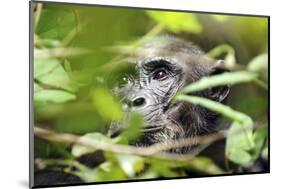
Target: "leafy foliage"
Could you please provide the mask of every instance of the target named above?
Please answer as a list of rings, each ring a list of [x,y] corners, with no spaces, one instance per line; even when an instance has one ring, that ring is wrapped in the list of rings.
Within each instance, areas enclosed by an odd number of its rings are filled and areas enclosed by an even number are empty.
[[[148,11],[147,14],[154,20],[159,24],[163,26],[169,30],[175,33],[186,31],[194,33],[199,33],[202,31],[202,27],[197,18],[195,14],[189,13],[178,13],[164,12]]]
[[[128,146],[128,140],[132,141],[138,137],[143,123],[142,116],[134,113],[126,126],[126,131],[116,138],[107,138],[106,133],[108,125],[113,121],[117,123],[124,118],[124,114],[121,110],[119,100],[113,96],[105,80],[112,75],[111,68],[119,66],[110,61],[114,55],[104,50],[117,44],[131,44],[137,37],[141,41],[162,32],[182,35],[191,41],[203,47],[211,58],[224,59],[224,66],[233,72],[206,77],[183,88],[175,99],[198,105],[214,111],[229,119],[232,123],[227,132],[226,141],[225,160],[242,166],[255,163],[256,159],[268,156],[268,133],[267,84],[268,80],[267,27],[268,21],[264,18],[255,18],[243,16],[206,15],[202,14],[133,10],[118,8],[88,7],[71,5],[41,4],[35,3],[34,18],[35,22],[34,35],[34,78],[33,82],[35,119],[35,125],[49,128],[64,133],[77,133],[82,136],[77,140],[89,140],[98,141],[105,144],[120,144]],[[198,156],[184,159],[165,159],[160,157],[135,155],[123,153],[115,153],[104,150],[105,161],[94,167],[88,167],[78,162],[77,158],[97,151],[97,149],[77,143],[70,145],[61,145],[35,138],[35,150],[39,154],[36,160],[36,170],[59,169],[59,165],[63,166],[63,171],[77,176],[86,182],[92,182],[167,177],[175,177],[188,176],[189,171],[201,175],[209,175],[229,173],[227,169],[219,166],[208,157]],[[223,85],[230,85],[233,92],[228,104],[224,105],[208,99],[189,95],[195,92]]]

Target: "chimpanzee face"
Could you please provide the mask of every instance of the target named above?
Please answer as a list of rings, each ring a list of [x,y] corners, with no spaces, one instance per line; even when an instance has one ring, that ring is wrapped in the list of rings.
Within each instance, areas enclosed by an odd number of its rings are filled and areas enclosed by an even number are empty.
[[[144,125],[142,130],[143,136],[138,145],[148,145],[168,139],[173,139],[198,135],[202,127],[206,127],[214,121],[216,116],[202,108],[185,102],[174,102],[173,98],[181,88],[205,76],[216,73],[217,72],[215,61],[208,58],[199,50],[195,47],[189,44],[178,44],[185,42],[176,40],[160,44],[153,44],[145,45],[140,49],[124,63],[120,65],[123,69],[119,78],[119,82],[114,89],[114,94],[120,98],[124,112],[129,115],[133,112],[137,112],[144,116]],[[220,101],[226,97],[228,93],[228,88],[221,90],[221,88],[215,89],[196,94],[216,100],[211,97],[218,97]],[[112,123],[110,131],[112,135],[124,128],[121,123]],[[209,129],[203,128],[204,131]],[[212,118],[212,120],[207,119]]]
[[[163,121],[162,115],[164,115],[172,98],[176,93],[181,86],[182,80],[182,72],[183,68],[178,64],[172,60],[166,58],[160,57],[149,57],[133,64],[133,72],[130,73],[121,78],[121,82],[117,91],[118,95],[122,100],[122,104],[124,111],[129,112],[137,111],[143,115],[146,127],[144,127],[144,131],[160,129]]]

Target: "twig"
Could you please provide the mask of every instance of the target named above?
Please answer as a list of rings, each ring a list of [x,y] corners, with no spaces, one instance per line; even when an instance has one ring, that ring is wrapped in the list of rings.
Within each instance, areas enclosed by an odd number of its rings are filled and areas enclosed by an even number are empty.
[[[81,137],[73,134],[57,133],[50,130],[37,127],[34,127],[34,132],[35,136],[51,141],[57,142],[61,143],[74,144],[74,143],[98,149],[105,151],[109,151],[111,152],[127,154],[143,156],[151,156],[159,158],[167,159],[171,159],[186,160],[194,157],[205,148],[199,148],[192,153],[184,155],[175,154],[164,152],[171,149],[192,146],[198,144],[206,144],[204,145],[210,144],[218,140],[220,140],[226,137],[226,133],[222,132],[198,137],[175,140],[163,143],[159,143],[148,147],[138,147],[126,145],[112,144],[106,143],[96,140],[85,138],[79,138]]]

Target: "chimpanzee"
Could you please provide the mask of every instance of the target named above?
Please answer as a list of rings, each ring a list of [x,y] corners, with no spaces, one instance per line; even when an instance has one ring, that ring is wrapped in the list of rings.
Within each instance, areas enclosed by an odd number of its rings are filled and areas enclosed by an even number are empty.
[[[148,146],[156,143],[183,138],[188,138],[210,133],[216,131],[216,127],[218,116],[217,114],[202,107],[185,102],[173,101],[173,98],[181,88],[206,76],[222,73],[227,70],[223,68],[220,60],[214,60],[206,56],[205,53],[196,46],[183,40],[169,36],[160,36],[147,41],[133,49],[131,53],[125,59],[129,73],[122,77],[121,84],[114,90],[116,95],[120,97],[125,112],[130,115],[133,112],[138,112],[142,114],[144,118],[144,125],[141,136],[134,145],[141,146]],[[229,94],[229,87],[226,86],[212,88],[196,93],[195,95],[211,99],[219,102],[223,102]],[[109,131],[109,135],[116,136],[120,131],[125,129],[122,123],[112,123]],[[187,153],[189,148],[183,148],[179,149],[174,149],[173,152],[182,153]]]

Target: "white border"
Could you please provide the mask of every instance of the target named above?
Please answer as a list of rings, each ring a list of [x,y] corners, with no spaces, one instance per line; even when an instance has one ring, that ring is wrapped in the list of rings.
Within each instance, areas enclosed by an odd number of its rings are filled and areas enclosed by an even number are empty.
[[[29,34],[28,23],[28,0],[1,1],[1,30],[1,38],[0,42],[1,52],[0,80],[1,84],[0,101],[0,124],[1,128],[0,133],[0,145],[1,153],[0,157],[1,169],[0,173],[1,177],[0,188],[28,188],[28,105],[29,92],[28,85],[29,80],[28,73],[29,68],[28,39]],[[248,14],[271,15],[271,105],[271,174],[224,177],[218,177],[161,181],[98,185],[81,186],[76,188],[95,188],[99,189],[106,188],[124,189],[129,188],[139,189],[148,188],[160,188],[164,189],[177,188],[212,188],[221,189],[253,188],[258,189],[273,186],[280,186],[280,164],[281,160],[280,153],[280,136],[281,132],[280,115],[280,75],[281,70],[280,51],[280,43],[281,27],[280,8],[279,1],[273,0],[190,0],[183,1],[179,0],[121,0],[67,0],[70,2],[128,6],[189,10],[215,12],[244,13]]]

